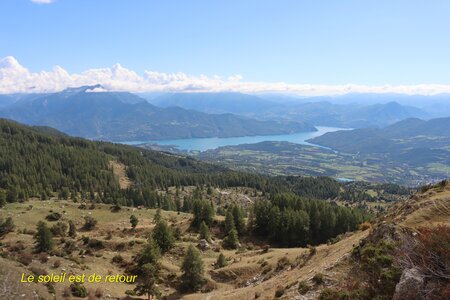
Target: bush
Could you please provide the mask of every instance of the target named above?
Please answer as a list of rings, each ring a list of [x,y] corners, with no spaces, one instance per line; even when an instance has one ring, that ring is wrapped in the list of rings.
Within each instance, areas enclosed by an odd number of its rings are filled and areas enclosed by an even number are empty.
[[[321,273],[316,273],[312,279],[313,282],[317,285],[323,284],[324,282],[324,275]]]
[[[55,237],[56,236],[65,237],[66,235],[66,231],[68,230],[68,226],[65,222],[59,221],[51,227],[51,231]]]
[[[49,221],[59,221],[57,220],[61,219],[62,215],[60,213],[56,212],[52,212],[46,216],[45,219]]]
[[[281,257],[277,262],[276,271],[278,271],[283,270],[286,266],[290,265],[290,263],[289,259],[285,256]]]
[[[280,298],[284,293],[285,292],[285,288],[281,286],[277,287],[277,288],[275,292],[275,296],[276,298]]]
[[[9,217],[3,222],[2,223],[0,219],[0,237],[4,236],[5,235],[10,232],[14,231],[15,226],[12,218],[10,217]]]
[[[90,239],[88,243],[88,247],[92,248],[93,249],[103,249],[104,247],[104,245],[102,241],[100,240],[94,239]]]
[[[307,283],[306,281],[303,281],[299,282],[298,288],[298,292],[303,295],[307,293],[309,291],[310,287]]]
[[[372,227],[372,225],[368,222],[364,222],[359,225],[359,230],[364,231],[368,229],[371,229]]]
[[[53,264],[53,268],[59,268],[61,266],[61,262],[58,258],[57,260],[55,260]]]
[[[120,264],[124,262],[124,258],[120,255],[115,255],[112,259],[112,263]]]
[[[90,216],[85,216],[84,219],[85,219],[85,223],[83,227],[86,230],[91,230],[96,226],[97,222],[97,220]]]
[[[74,283],[70,285],[70,290],[72,295],[76,297],[83,298],[87,297],[88,295],[88,293],[85,287],[80,283]]]
[[[19,258],[19,262],[26,266],[28,266],[33,260],[33,256],[31,254],[27,253],[24,253],[20,254]]]
[[[359,256],[362,268],[364,269],[369,276],[369,286],[373,294],[384,296],[392,296],[394,292],[396,284],[398,283],[401,273],[400,269],[394,264],[393,254],[396,247],[393,243],[381,240],[377,243],[368,243],[353,250],[354,255]]]
[[[38,258],[41,263],[46,263],[48,260],[48,254],[44,252],[38,254]]]

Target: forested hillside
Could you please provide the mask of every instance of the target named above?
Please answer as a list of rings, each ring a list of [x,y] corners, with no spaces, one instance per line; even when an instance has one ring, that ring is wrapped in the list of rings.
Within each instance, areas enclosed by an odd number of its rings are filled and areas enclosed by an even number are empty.
[[[269,177],[234,171],[215,165],[199,162],[191,158],[103,142],[95,142],[70,137],[48,128],[36,128],[24,126],[10,121],[0,120],[0,167],[1,171],[0,196],[2,203],[9,202],[24,201],[30,198],[48,199],[56,195],[59,199],[89,200],[93,203],[107,203],[119,205],[142,206],[172,210],[181,210],[181,204],[175,205],[176,200],[159,193],[171,187],[197,186],[199,191],[205,187],[246,187],[263,193],[270,202],[258,201],[254,207],[255,218],[254,231],[257,235],[265,236],[282,245],[303,245],[308,242],[322,242],[338,234],[355,228],[363,220],[363,216],[358,212],[309,199],[335,199],[344,194],[346,187],[332,179],[325,177],[310,178],[293,176],[287,177]],[[112,163],[122,164],[131,183],[127,188],[121,188],[117,177],[113,170]],[[183,207],[184,212],[195,211],[195,205],[185,202],[202,200],[201,192],[185,197]],[[346,222],[340,222],[338,217],[346,212]],[[260,218],[262,206],[268,210],[263,212],[265,221]],[[321,216],[325,217],[327,224],[320,224]],[[291,236],[288,241],[280,239],[287,235]],[[273,220],[280,219],[285,220],[278,224]],[[279,199],[285,199],[281,205]],[[270,228],[271,232],[264,232]]]

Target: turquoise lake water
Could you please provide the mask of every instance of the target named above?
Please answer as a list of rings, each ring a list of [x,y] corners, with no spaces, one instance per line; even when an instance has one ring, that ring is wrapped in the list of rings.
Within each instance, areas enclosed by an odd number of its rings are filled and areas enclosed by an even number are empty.
[[[315,126],[319,131],[311,132],[305,132],[292,134],[257,136],[234,137],[224,138],[196,138],[184,139],[162,140],[140,141],[136,141],[122,142],[125,144],[132,145],[136,145],[148,143],[170,146],[176,146],[179,150],[194,151],[205,151],[211,149],[215,149],[219,147],[246,144],[251,144],[266,141],[285,141],[293,143],[309,145],[314,145],[305,141],[307,140],[322,135],[326,133],[341,130],[349,130],[345,128]]]

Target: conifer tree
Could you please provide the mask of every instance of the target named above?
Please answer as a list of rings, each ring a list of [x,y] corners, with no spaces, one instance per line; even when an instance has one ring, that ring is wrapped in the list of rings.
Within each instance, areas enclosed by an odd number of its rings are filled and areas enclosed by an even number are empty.
[[[142,251],[138,255],[136,259],[137,261],[137,267],[134,273],[138,275],[137,280],[137,284],[134,290],[139,295],[147,295],[148,299],[154,296],[159,297],[160,293],[156,285],[158,280],[160,269],[160,250],[158,246],[151,236],[147,242]]]
[[[239,235],[242,235],[245,231],[245,223],[242,208],[236,205],[235,204],[232,209],[232,211],[235,227]]]
[[[130,218],[130,222],[132,229],[135,229],[138,223],[139,222],[137,217],[135,215],[131,215]]]
[[[76,237],[76,228],[75,223],[71,220],[69,220],[69,231],[68,233],[69,237],[74,238]]]
[[[215,268],[221,268],[226,266],[227,264],[227,262],[225,257],[222,252],[221,254],[220,252],[220,254],[215,264]]]
[[[226,248],[232,249],[236,249],[239,247],[239,243],[238,234],[235,228],[232,228],[228,233],[228,234],[224,239],[223,241],[225,249]]]
[[[171,249],[173,247],[175,240],[172,230],[168,225],[166,221],[162,220],[160,220],[155,227],[153,231],[152,236],[154,240],[157,244],[161,250],[162,253],[164,253]]]
[[[200,239],[204,239],[209,242],[210,242],[210,234],[209,229],[205,222],[203,221],[202,220],[199,231]]]
[[[228,209],[227,213],[226,214],[224,225],[225,229],[225,232],[229,233],[232,229],[236,229],[233,215],[231,209]]]
[[[35,235],[35,250],[37,253],[44,252],[48,252],[52,250],[54,244],[53,243],[53,235],[51,231],[48,227],[45,222],[41,221],[39,221],[37,225],[37,231]]]
[[[204,284],[205,280],[203,276],[204,270],[204,266],[199,251],[191,244],[188,249],[184,258],[181,269],[183,273],[181,277],[182,284],[182,288],[187,291],[197,291]]]
[[[157,224],[162,218],[161,214],[161,210],[159,207],[156,211],[156,212],[153,219],[153,223]]]

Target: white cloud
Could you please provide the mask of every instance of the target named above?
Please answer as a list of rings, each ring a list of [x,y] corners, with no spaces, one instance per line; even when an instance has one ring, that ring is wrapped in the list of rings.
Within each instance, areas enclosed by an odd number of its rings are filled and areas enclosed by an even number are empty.
[[[166,73],[147,70],[141,75],[118,64],[110,68],[90,69],[80,73],[70,74],[60,66],[56,66],[50,71],[31,72],[11,56],[0,59],[0,93],[30,93],[53,92],[60,91],[68,87],[101,84],[104,89],[112,91],[151,92],[172,92],[183,91],[187,92],[202,91],[208,92],[235,91],[247,93],[278,92],[309,96],[322,95],[339,95],[349,93],[393,93],[430,95],[442,93],[450,93],[450,85],[427,84],[415,85],[395,85],[374,86],[350,84],[344,85],[289,84],[281,82],[248,82],[240,75],[235,75],[224,78],[216,75],[210,77],[202,75],[194,76],[183,73]],[[97,89],[92,92],[99,92],[104,90]]]
[[[54,0],[31,0],[31,2],[41,4],[49,4],[54,2]]]

